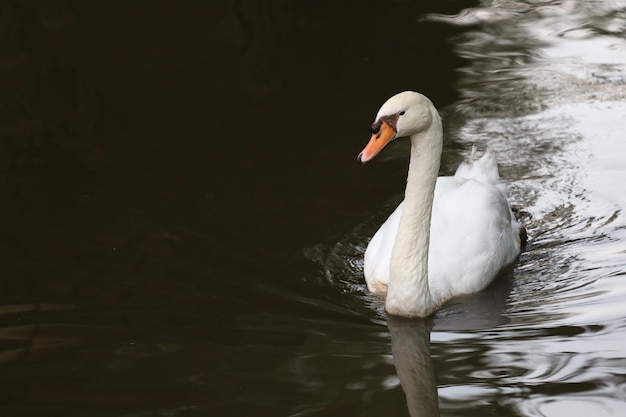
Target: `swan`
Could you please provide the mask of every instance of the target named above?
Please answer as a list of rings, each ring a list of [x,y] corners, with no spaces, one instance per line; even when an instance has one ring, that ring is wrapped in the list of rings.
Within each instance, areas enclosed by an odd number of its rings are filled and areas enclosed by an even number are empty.
[[[491,283],[502,268],[513,263],[519,254],[525,237],[525,231],[514,215],[509,205],[505,186],[501,183],[494,154],[490,149],[480,158],[476,158],[474,148],[470,161],[461,163],[454,176],[438,177],[443,143],[443,130],[440,115],[430,100],[419,92],[405,91],[390,98],[382,105],[371,128],[372,137],[357,158],[362,164],[372,159],[389,143],[398,137],[410,137],[411,147],[405,198],[374,235],[368,245],[364,257],[364,274],[369,292],[386,297],[385,308],[389,314],[407,317],[428,317],[452,297],[481,291]]]

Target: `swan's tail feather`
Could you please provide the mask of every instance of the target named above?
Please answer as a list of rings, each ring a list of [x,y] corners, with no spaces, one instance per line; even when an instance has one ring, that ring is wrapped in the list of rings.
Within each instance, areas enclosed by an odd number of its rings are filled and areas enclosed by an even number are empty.
[[[488,147],[480,159],[477,154],[476,146],[474,144],[468,161],[461,163],[456,172],[455,176],[467,179],[474,179],[481,182],[493,184],[497,184],[501,182],[497,164],[495,157],[495,153]]]

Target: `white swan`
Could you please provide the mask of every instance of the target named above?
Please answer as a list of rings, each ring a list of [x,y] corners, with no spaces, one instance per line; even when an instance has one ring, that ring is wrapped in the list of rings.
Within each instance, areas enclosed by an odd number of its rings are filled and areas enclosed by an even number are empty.
[[[511,211],[493,154],[488,150],[482,158],[462,164],[453,177],[437,177],[440,165],[443,137],[441,118],[430,100],[419,93],[408,91],[393,96],[381,107],[372,126],[372,138],[357,158],[362,162],[368,162],[387,144],[398,137],[410,136],[411,142],[410,162],[404,200],[374,235],[367,248],[364,259],[364,273],[368,288],[373,293],[386,296],[386,309],[390,314],[408,317],[426,317],[433,313],[451,297],[481,291],[490,284],[502,268],[512,263],[520,252],[524,230]]]

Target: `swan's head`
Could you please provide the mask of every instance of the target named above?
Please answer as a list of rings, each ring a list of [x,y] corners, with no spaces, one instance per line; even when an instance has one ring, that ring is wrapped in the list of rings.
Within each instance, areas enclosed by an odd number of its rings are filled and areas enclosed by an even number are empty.
[[[433,120],[433,112],[437,112],[436,111],[431,101],[426,97],[420,93],[409,91],[405,91],[390,98],[385,102],[378,112],[375,120],[371,128],[372,135],[370,141],[356,159],[364,163],[375,157],[388,143],[397,138],[411,136],[429,128]]]

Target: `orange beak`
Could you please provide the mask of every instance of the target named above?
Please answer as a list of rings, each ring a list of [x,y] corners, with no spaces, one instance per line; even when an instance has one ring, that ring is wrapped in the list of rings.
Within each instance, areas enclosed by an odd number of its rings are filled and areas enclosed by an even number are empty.
[[[397,131],[386,122],[384,120],[381,124],[380,130],[376,133],[372,134],[370,141],[358,156],[357,158],[360,162],[365,163],[373,158],[390,142],[395,138]]]

